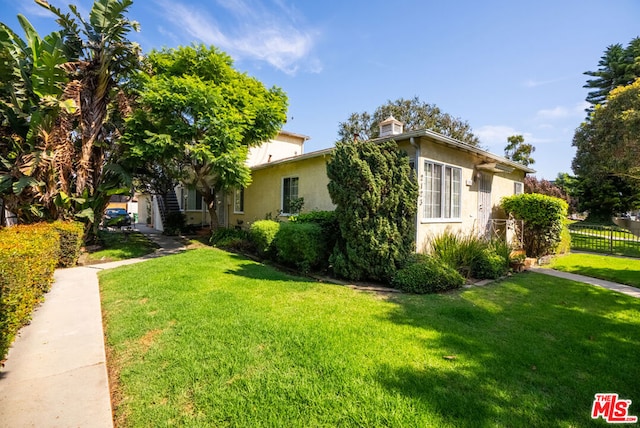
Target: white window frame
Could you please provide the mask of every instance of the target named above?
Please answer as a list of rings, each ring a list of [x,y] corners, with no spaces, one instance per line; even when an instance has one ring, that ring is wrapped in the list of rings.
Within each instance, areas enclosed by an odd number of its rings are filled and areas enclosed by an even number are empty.
[[[521,182],[514,182],[514,195],[524,194],[524,184]]]
[[[280,206],[281,216],[289,216],[294,215],[299,213],[293,213],[285,212],[285,195],[284,191],[285,187],[285,180],[296,180],[296,193],[295,198],[299,198],[299,176],[288,176],[282,178],[281,183],[281,195]],[[291,197],[291,195],[288,196]]]
[[[422,218],[422,222],[436,223],[437,222],[445,223],[462,222],[462,168],[454,165],[427,159],[424,160],[423,180],[424,192],[423,197]],[[432,172],[439,168],[440,174],[439,179],[434,180]],[[435,207],[431,204],[434,197],[439,198],[439,204]],[[431,211],[435,208],[439,209],[439,214],[435,215],[427,211]],[[435,183],[438,187],[434,188]],[[453,189],[455,185],[457,189]]]
[[[244,214],[244,188],[237,188],[235,189],[234,190],[234,214]]]

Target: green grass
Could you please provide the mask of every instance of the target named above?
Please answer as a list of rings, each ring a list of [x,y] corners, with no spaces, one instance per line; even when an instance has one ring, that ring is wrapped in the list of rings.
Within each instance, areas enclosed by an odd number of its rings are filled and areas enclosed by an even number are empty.
[[[579,253],[574,253],[555,258],[551,263],[550,268],[572,273],[580,274],[638,287],[640,287],[640,259],[634,259],[593,254]]]
[[[497,426],[530,427],[569,427],[594,425],[589,415],[595,392],[615,392],[632,401],[631,414],[640,414],[640,367],[637,360],[640,347],[640,300],[604,289],[534,273],[520,274],[497,284],[440,295],[404,295],[382,296],[297,278],[217,249],[201,249],[100,273],[109,367],[118,377],[115,407],[118,426],[287,426],[328,426],[469,427]],[[601,419],[595,426],[607,426]]]
[[[99,238],[103,245],[101,249],[88,253],[86,259],[88,263],[96,262],[115,261],[139,257],[153,252],[157,247],[154,243],[150,242],[144,235],[138,232],[106,231],[99,231]]]

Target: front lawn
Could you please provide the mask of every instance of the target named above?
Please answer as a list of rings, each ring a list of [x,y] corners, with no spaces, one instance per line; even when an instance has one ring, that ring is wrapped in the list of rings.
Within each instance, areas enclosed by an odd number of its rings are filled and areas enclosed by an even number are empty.
[[[633,401],[630,414],[640,415],[640,367],[637,360],[640,347],[640,300],[595,287],[534,273],[523,273],[499,283],[441,295],[378,295],[297,278],[226,252],[205,248],[100,273],[109,367],[118,426],[396,426],[400,427],[563,426],[591,426],[590,411],[595,393],[614,392]]]
[[[98,236],[101,246],[97,249],[87,252],[82,261],[87,264],[115,261],[139,257],[153,252],[158,247],[154,243],[148,240],[142,233],[126,231],[114,231],[100,230]]]
[[[573,253],[555,258],[551,263],[550,267],[562,271],[584,275],[638,287],[640,287],[640,259],[635,259],[620,257],[581,253]]]

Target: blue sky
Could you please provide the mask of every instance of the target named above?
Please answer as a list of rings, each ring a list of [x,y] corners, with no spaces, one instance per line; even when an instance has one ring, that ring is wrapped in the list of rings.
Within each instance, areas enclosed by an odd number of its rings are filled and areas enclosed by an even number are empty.
[[[574,152],[571,143],[574,131],[584,118],[586,91],[584,71],[597,69],[597,63],[607,46],[616,42],[625,45],[640,33],[640,0],[540,0],[533,2],[499,0],[471,1],[399,0],[394,1],[368,0],[318,1],[258,0],[135,0],[129,16],[141,23],[141,32],[131,36],[145,50],[203,42],[215,45],[235,58],[235,67],[271,86],[280,86],[289,96],[289,120],[284,129],[311,136],[304,149],[308,152],[332,146],[337,138],[338,124],[354,112],[373,111],[388,100],[418,96],[423,101],[435,104],[445,112],[469,122],[484,147],[497,154],[502,154],[508,135],[521,134],[536,147],[534,167],[539,178],[554,179],[559,172],[569,172]],[[55,27],[47,12],[29,0],[1,0],[0,20],[15,30],[19,29],[15,16],[22,12],[43,35]],[[67,3],[76,3],[86,16],[92,1],[49,1],[66,10]]]

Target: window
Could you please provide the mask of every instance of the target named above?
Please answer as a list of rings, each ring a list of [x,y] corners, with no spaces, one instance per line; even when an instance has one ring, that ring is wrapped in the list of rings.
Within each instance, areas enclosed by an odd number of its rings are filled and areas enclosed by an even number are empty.
[[[203,204],[203,199],[202,194],[198,191],[194,189],[188,189],[187,191],[186,210],[202,210]]]
[[[288,177],[283,179],[282,186],[282,199],[281,208],[282,214],[286,215],[290,214],[294,214],[292,207],[292,202],[298,199],[298,187],[299,177]]]
[[[514,194],[517,195],[522,194],[523,192],[523,183],[519,182],[514,182]]]
[[[429,161],[425,161],[425,184],[424,182],[425,195],[423,217],[425,219],[459,219],[461,216],[461,169]]]
[[[234,194],[234,213],[244,213],[244,190],[245,189],[241,188],[239,189],[235,189]]]

